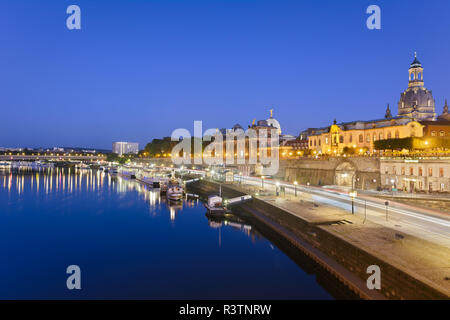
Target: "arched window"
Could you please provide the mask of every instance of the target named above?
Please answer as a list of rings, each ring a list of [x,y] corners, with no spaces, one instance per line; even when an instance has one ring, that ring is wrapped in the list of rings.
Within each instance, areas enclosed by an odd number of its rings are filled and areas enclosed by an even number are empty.
[[[399,139],[399,132],[397,129],[395,133],[395,138],[398,139]]]
[[[387,139],[391,139],[392,135],[391,137],[391,132],[388,132],[387,137]]]
[[[422,75],[419,71],[417,79],[420,80],[421,80],[422,76]]]
[[[340,143],[344,143],[344,136],[341,135],[339,139],[340,141]]]
[[[376,133],[373,133],[373,140],[375,143],[376,139]]]
[[[352,142],[353,138],[352,140],[352,134],[350,134],[349,141],[351,144]]]
[[[411,73],[410,76],[410,80],[413,81],[414,79],[414,73]]]
[[[381,131],[379,134],[379,140],[383,140],[383,134]]]
[[[431,136],[435,137],[436,135],[436,131],[432,131],[431,134]]]
[[[366,142],[369,143],[370,143],[370,134],[367,134],[366,138]]]
[[[445,132],[444,131],[440,131],[440,137],[444,137],[445,136]]]
[[[361,133],[359,136],[359,142],[362,143],[363,143],[363,136]]]

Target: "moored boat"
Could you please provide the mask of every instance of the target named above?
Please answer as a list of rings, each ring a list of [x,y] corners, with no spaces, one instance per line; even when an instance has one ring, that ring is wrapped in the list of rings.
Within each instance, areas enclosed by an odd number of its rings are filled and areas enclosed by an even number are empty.
[[[207,209],[207,215],[216,216],[221,215],[225,215],[230,213],[230,211],[223,205],[223,201],[222,197],[215,195],[208,197],[208,201],[204,205]]]
[[[6,170],[11,168],[11,163],[5,162],[0,162],[0,170]]]
[[[160,186],[160,194],[166,194],[168,189],[168,185],[165,183],[161,183]]]
[[[176,201],[181,201],[183,198],[183,188],[179,185],[169,185],[166,192],[166,196],[169,200]]]

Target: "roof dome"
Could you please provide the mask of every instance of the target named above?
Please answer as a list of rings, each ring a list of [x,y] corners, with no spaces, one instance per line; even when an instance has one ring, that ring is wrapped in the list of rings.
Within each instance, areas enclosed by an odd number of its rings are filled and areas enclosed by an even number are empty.
[[[272,118],[270,118],[266,120],[268,125],[278,129],[278,134],[281,134],[281,128],[280,124],[277,119]]]
[[[235,131],[239,129],[242,129],[243,131],[243,127],[239,124],[235,124],[232,128],[233,131]]]
[[[420,61],[418,61],[417,57],[417,53],[415,53],[414,61],[411,63],[410,67],[413,68],[422,67],[422,63],[421,65]]]

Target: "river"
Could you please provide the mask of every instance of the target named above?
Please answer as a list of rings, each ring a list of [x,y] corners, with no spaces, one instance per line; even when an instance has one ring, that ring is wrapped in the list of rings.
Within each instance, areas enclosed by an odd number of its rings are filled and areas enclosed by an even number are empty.
[[[39,171],[0,172],[0,299],[331,299],[335,298],[325,280],[319,281],[314,268],[302,267],[300,263],[280,249],[249,222],[236,217],[227,221],[209,221],[205,214],[205,209],[199,200],[186,200],[177,205],[171,204],[155,190],[150,189],[137,182],[98,171],[54,168]],[[66,284],[69,275],[65,272],[69,265],[78,265],[81,271],[81,290],[68,290]]]

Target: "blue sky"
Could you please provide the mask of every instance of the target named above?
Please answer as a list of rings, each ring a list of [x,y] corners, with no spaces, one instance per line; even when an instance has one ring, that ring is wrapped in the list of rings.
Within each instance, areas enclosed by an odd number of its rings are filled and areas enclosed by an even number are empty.
[[[156,137],[169,136],[174,128],[186,128],[193,131],[193,120],[203,120],[203,128],[230,127],[238,122],[245,127],[254,119],[266,119],[272,107],[285,133],[298,134],[303,128],[329,125],[335,118],[339,121],[383,118],[387,102],[396,111],[400,94],[407,86],[407,70],[416,50],[424,68],[425,87],[434,91],[438,114],[442,112],[445,97],[450,97],[449,77],[450,73],[450,1],[436,1],[395,0],[383,1],[344,0],[272,1],[257,0],[199,1],[52,0],[3,0],[0,5],[0,103],[1,109],[0,146],[74,146],[111,148],[111,141],[136,141],[142,145]],[[379,5],[382,11],[382,30],[366,29],[366,8],[373,3]],[[82,30],[66,29],[66,9],[71,3],[81,7]]]

